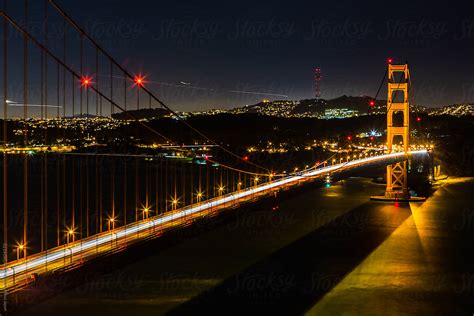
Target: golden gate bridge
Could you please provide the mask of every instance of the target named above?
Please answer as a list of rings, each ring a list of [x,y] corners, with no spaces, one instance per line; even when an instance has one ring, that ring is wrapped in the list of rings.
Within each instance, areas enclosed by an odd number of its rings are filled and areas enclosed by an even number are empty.
[[[338,153],[303,170],[286,173],[278,173],[255,163],[206,136],[169,107],[147,88],[145,77],[131,73],[120,64],[52,0],[34,2],[41,13],[41,36],[33,36],[30,13],[32,2],[24,1],[24,12],[18,18],[10,15],[6,0],[0,14],[3,22],[2,31],[3,133],[2,160],[3,222],[2,229],[3,263],[0,273],[0,288],[8,294],[34,283],[38,277],[71,270],[94,258],[115,253],[139,241],[158,237],[170,230],[190,225],[194,222],[263,198],[278,195],[281,191],[315,181],[325,181],[333,175],[375,164],[388,165],[387,194],[379,199],[410,201],[407,183],[407,160],[409,155],[425,155],[427,150],[415,150],[409,146],[408,64],[388,64],[389,93],[387,115],[388,148],[384,151],[369,151],[343,159]],[[153,138],[160,148],[173,148],[181,152],[173,160],[147,152],[135,154],[114,148],[89,151],[73,150],[87,139],[91,148],[97,145],[93,129],[110,122],[100,120],[118,113],[126,115],[125,129],[135,123],[133,131]],[[136,116],[132,110],[163,108],[201,142],[221,152],[219,159],[191,146],[183,146],[157,129],[155,125]],[[77,121],[81,129],[71,136],[66,127],[68,118]],[[395,126],[391,116],[396,112],[403,112],[404,120],[401,126]],[[52,41],[49,28],[51,22],[62,27]],[[402,135],[403,147],[397,151],[391,140]],[[392,95],[398,91],[404,94],[403,101],[392,100]],[[9,93],[18,81],[21,93]],[[402,73],[400,81],[395,81],[395,73]],[[111,135],[113,141],[121,136]],[[56,122],[52,128],[50,122]]]

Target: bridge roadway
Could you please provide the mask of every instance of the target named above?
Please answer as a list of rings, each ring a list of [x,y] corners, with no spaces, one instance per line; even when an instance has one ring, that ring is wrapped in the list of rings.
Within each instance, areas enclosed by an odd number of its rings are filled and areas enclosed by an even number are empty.
[[[157,237],[168,230],[189,224],[196,219],[213,214],[222,209],[238,206],[241,202],[249,202],[261,196],[271,193],[276,189],[288,188],[304,181],[308,181],[332,172],[339,172],[369,164],[403,158],[406,154],[402,152],[364,158],[307,171],[231,193],[182,208],[175,211],[159,215],[92,236],[29,256],[25,259],[16,260],[4,265],[0,271],[0,290],[10,292],[23,288],[34,281],[34,275],[66,271],[96,257],[122,250],[128,245],[143,239]],[[427,154],[427,150],[418,150],[407,153],[413,155]]]

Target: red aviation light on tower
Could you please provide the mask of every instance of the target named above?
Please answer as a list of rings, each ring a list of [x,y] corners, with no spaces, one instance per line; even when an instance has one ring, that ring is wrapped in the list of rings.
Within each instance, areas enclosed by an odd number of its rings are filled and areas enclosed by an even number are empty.
[[[134,86],[140,87],[139,88],[144,86],[145,81],[145,77],[144,77],[140,75],[136,75],[134,78]]]
[[[353,136],[349,135],[346,137],[347,141],[352,141],[352,137]]]
[[[92,78],[88,76],[82,76],[80,80],[81,86],[87,88],[92,84]]]
[[[417,122],[421,122],[422,118],[421,120],[421,117],[417,117],[416,120]]]
[[[314,92],[316,100],[321,98],[321,80],[322,78],[321,69],[322,68],[318,67],[314,69]]]
[[[392,57],[388,57],[387,60],[387,64],[392,64],[393,62],[393,58]]]
[[[374,107],[375,105],[375,100],[371,100],[370,99],[369,104],[370,107]]]
[[[247,156],[243,156],[242,158],[244,161],[248,161],[249,160],[249,156],[245,155]]]

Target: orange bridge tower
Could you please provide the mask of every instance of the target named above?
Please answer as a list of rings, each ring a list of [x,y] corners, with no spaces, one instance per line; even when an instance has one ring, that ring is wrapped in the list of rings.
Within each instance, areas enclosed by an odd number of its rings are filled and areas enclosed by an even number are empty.
[[[394,145],[398,145],[398,143],[394,144],[394,140],[401,140],[404,153],[408,155],[409,147],[409,139],[410,135],[409,126],[409,96],[408,98],[410,76],[408,64],[395,65],[390,63],[388,65],[388,86],[387,109],[387,147],[388,153],[394,152]],[[403,161],[392,165],[387,166],[387,183],[385,197],[391,199],[409,199],[407,172],[407,161]],[[394,114],[401,112],[403,117],[403,124],[395,124],[394,119]],[[402,94],[402,98],[397,98],[400,94]]]
[[[391,153],[403,151],[408,159],[409,151],[410,132],[409,101],[410,75],[408,64],[396,64],[388,63],[388,70],[387,124],[387,152]],[[387,166],[387,173],[386,190],[384,196],[374,196],[370,199],[384,201],[407,201],[414,202],[427,200],[423,197],[411,196],[408,189],[408,160],[392,164]]]

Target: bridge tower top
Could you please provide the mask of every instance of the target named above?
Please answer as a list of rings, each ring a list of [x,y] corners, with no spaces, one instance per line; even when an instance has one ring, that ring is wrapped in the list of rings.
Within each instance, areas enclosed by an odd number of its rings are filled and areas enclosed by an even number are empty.
[[[393,152],[394,139],[401,136],[403,144],[403,149],[406,154],[409,150],[409,96],[408,94],[409,90],[410,76],[408,64],[400,65],[396,65],[388,64],[388,85],[387,108],[387,145],[389,153]],[[402,124],[394,124],[394,114],[401,112],[403,115],[403,120]],[[400,92],[403,96],[399,98]],[[397,80],[397,74],[399,75],[399,79]]]
[[[394,74],[397,73],[403,73],[403,76],[405,81],[409,81],[410,77],[409,69],[408,68],[408,64],[388,64],[388,78],[389,82],[393,82],[395,81]]]

